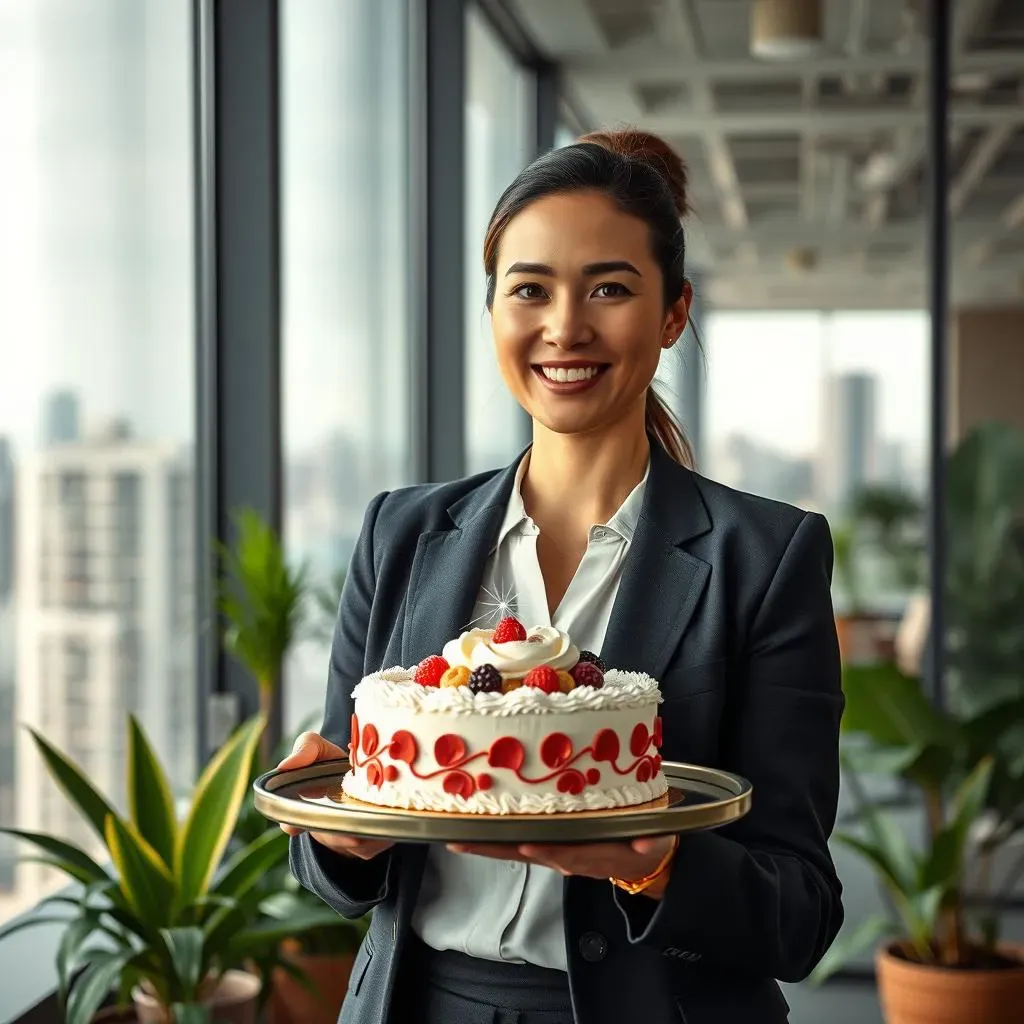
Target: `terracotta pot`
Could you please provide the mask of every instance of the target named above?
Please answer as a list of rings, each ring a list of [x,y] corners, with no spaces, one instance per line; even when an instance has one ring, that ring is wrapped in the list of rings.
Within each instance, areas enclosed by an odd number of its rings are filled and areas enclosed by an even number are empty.
[[[203,1005],[209,1007],[211,1024],[257,1024],[257,1006],[261,985],[260,977],[244,971],[230,970],[223,974],[212,992],[203,1001]],[[169,1017],[165,1008],[150,994],[137,988],[132,994],[140,1024],[168,1024]]]
[[[879,996],[885,1020],[890,1024],[1020,1024],[1024,997],[1024,947],[1001,946],[998,952],[1018,962],[1018,966],[995,969],[946,968],[914,963],[894,954],[892,945],[878,950],[875,959]]]
[[[268,1010],[268,1024],[335,1024],[347,991],[355,954],[308,955],[301,952],[298,943],[290,942],[285,945],[285,957],[306,974],[320,993],[318,999],[295,979],[279,968],[274,972]]]
[[[881,617],[868,614],[836,616],[836,625],[842,663],[849,666],[875,664],[883,660],[885,652],[880,634]]]

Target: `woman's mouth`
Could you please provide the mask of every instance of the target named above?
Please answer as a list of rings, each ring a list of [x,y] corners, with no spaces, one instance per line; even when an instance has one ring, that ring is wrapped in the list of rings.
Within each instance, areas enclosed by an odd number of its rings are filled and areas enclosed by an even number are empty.
[[[574,394],[587,390],[596,385],[605,372],[609,368],[609,364],[584,362],[534,364],[531,368],[547,389],[557,394]]]

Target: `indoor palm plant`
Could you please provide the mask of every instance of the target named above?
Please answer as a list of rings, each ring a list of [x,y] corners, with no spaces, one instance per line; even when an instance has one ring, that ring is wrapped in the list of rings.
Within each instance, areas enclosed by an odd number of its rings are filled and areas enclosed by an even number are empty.
[[[167,777],[137,720],[129,718],[127,781],[129,816],[122,816],[74,763],[34,731],[31,736],[52,777],[98,836],[107,856],[96,860],[87,850],[54,836],[13,829],[3,830],[38,847],[44,861],[81,885],[78,894],[61,893],[43,900],[34,914],[11,925],[6,932],[53,920],[66,924],[57,961],[61,997],[69,1024],[85,1024],[114,989],[122,1002],[132,995],[140,1020],[159,1022],[206,1021],[212,1008],[217,1020],[254,1021],[261,982],[251,971],[254,965],[265,973],[277,965],[281,937],[321,926],[335,916],[325,908],[282,922],[267,921],[259,906],[262,898],[258,885],[269,865],[279,862],[288,840],[279,830],[268,830],[227,857],[226,852],[248,784],[254,752],[264,727],[259,715],[243,724],[206,765],[194,788],[184,820],[179,822]],[[56,918],[50,913],[58,907],[66,912]]]

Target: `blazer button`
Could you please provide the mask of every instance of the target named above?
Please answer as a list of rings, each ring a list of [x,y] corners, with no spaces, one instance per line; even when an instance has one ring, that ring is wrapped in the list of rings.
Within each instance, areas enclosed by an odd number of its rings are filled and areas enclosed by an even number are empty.
[[[579,947],[582,957],[589,962],[598,962],[604,959],[608,950],[607,940],[599,932],[584,932],[579,939]]]

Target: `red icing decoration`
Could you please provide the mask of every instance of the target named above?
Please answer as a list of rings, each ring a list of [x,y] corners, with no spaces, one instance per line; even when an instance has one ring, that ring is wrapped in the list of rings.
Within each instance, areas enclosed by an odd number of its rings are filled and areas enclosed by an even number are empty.
[[[416,759],[418,751],[416,740],[411,733],[405,730],[399,730],[394,733],[388,748],[388,754],[394,760],[410,764]]]
[[[576,795],[582,792],[586,785],[586,781],[582,773],[574,769],[569,769],[558,776],[556,786],[559,792]]]
[[[371,787],[380,787],[382,779],[382,774],[380,766],[378,762],[374,760],[367,765],[366,773],[368,782]]]
[[[350,750],[353,748],[358,749],[359,743],[359,724],[357,716],[353,713],[351,717],[350,730]]]
[[[660,769],[662,762],[662,757],[659,755],[653,755],[652,760],[655,773]]]
[[[611,729],[600,729],[593,741],[593,760],[612,762],[618,758],[620,749],[618,735]]]
[[[590,768],[586,773],[586,780],[589,785],[596,785],[600,780],[601,774],[599,770],[595,768]]]
[[[476,783],[478,790],[485,791],[490,789],[493,783],[492,777],[486,773],[479,773],[476,778]]]
[[[655,718],[653,733],[653,742],[655,747],[659,748],[662,746],[663,730],[662,720],[660,716]]]
[[[487,755],[490,767],[510,769],[518,774],[525,760],[525,751],[521,742],[513,737],[502,737],[493,742]]]
[[[435,758],[439,766],[443,768],[448,768],[463,760],[466,755],[466,747],[462,738],[454,734],[445,734],[438,738],[434,747]]]
[[[644,759],[639,764],[636,771],[636,777],[638,782],[645,783],[651,779],[652,775],[652,766],[650,760]]]
[[[465,772],[456,770],[448,773],[443,780],[443,788],[446,793],[467,798],[471,796],[475,790],[476,785],[471,775]]]
[[[541,744],[540,750],[542,762],[548,767],[553,769],[561,767],[571,759],[573,754],[573,744],[569,737],[561,733],[551,733],[545,737]]]
[[[640,757],[648,747],[650,740],[650,735],[646,727],[643,723],[638,723],[632,733],[630,743],[630,750],[634,757]]]
[[[398,778],[399,774],[397,767],[393,764],[388,764],[384,769],[384,780],[388,782],[393,782]]]
[[[379,741],[378,733],[375,727],[371,724],[366,724],[362,730],[362,749],[365,755],[369,756],[373,756],[377,750]]]

